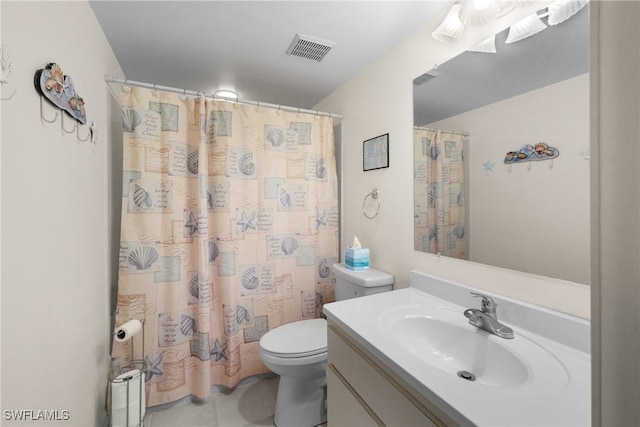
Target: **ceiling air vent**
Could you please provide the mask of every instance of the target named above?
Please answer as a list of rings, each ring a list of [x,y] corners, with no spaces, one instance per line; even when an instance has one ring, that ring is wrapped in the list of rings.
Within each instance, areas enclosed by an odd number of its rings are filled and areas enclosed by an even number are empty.
[[[335,44],[335,43],[304,35],[296,34],[291,44],[286,52],[287,54],[313,60],[320,62]]]

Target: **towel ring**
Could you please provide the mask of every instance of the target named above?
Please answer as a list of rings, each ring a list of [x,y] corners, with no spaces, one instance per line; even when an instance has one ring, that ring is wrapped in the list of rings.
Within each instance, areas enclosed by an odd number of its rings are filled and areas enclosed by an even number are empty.
[[[363,213],[366,218],[371,219],[375,218],[378,214],[380,208],[379,191],[376,187],[373,190],[366,195],[363,201],[362,209]],[[377,206],[376,207],[375,213],[374,214],[370,216],[367,212],[365,208],[366,202],[369,197],[376,201]]]

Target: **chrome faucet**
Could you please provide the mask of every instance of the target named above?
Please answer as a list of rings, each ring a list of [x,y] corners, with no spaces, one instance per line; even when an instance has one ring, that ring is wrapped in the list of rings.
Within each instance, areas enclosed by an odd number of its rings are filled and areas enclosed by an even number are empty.
[[[499,337],[507,339],[513,339],[514,335],[513,330],[507,326],[497,321],[496,308],[498,304],[489,296],[477,293],[471,292],[472,296],[482,298],[481,306],[481,310],[469,308],[464,311],[464,315],[469,319],[469,323]]]

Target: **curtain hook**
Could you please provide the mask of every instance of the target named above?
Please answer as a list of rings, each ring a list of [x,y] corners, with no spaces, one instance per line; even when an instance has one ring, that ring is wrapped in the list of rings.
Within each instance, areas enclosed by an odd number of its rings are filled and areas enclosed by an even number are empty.
[[[256,111],[259,111],[260,105],[260,101],[257,101]]]
[[[184,91],[182,95],[180,96],[180,100],[184,102],[188,100],[187,99],[186,89],[184,89]]]
[[[131,91],[131,87],[128,85],[128,81],[129,80],[125,79],[124,84],[121,89],[121,91],[125,93],[129,93]]]

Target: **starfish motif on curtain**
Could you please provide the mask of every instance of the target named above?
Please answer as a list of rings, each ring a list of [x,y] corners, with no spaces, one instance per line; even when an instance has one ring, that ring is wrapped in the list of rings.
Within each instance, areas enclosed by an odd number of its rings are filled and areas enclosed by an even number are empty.
[[[247,215],[246,211],[243,210],[241,214],[241,218],[237,221],[237,225],[241,227],[241,232],[245,233],[248,229],[252,229],[255,230],[256,226],[252,223],[255,219],[256,214],[253,210],[250,215]]]
[[[152,362],[149,356],[145,356],[145,361],[147,366],[146,375],[146,382],[150,381],[154,375],[159,376],[163,375],[162,367],[163,357],[162,352],[156,356],[156,357]]]
[[[210,353],[214,360],[215,361],[219,361],[223,358],[228,361],[227,350],[228,341],[222,341],[216,338],[214,341],[213,347]]]
[[[321,225],[322,226],[327,226],[327,222],[326,218],[327,212],[326,210],[320,211],[316,208],[316,229],[319,229]]]
[[[197,219],[194,213],[190,211],[189,216],[189,218],[185,223],[184,227],[188,230],[189,235],[192,236],[198,231],[198,226]]]

